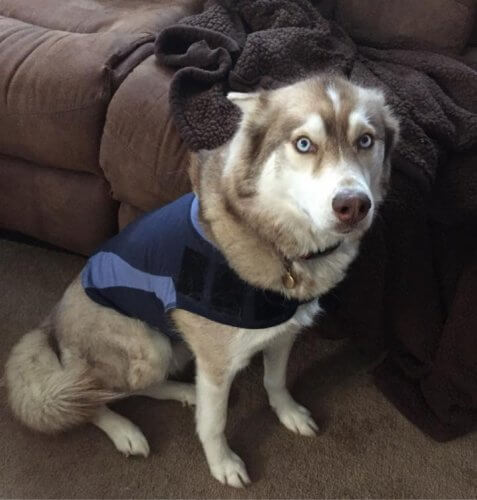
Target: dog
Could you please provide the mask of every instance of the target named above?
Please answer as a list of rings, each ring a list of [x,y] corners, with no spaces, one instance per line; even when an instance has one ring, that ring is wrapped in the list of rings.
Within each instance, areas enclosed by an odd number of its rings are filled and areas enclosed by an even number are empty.
[[[108,245],[89,259],[86,269],[67,289],[59,303],[39,327],[25,335],[12,350],[5,369],[10,406],[14,414],[31,429],[54,433],[89,421],[104,431],[119,451],[127,455],[149,455],[147,439],[133,423],[109,409],[107,403],[132,394],[161,399],[173,399],[196,406],[196,427],[212,476],[224,484],[239,488],[250,482],[244,463],[229,447],[224,435],[229,389],[235,374],[247,365],[252,355],[263,350],[264,382],[270,404],[282,424],[292,432],[312,437],[318,429],[308,410],[294,401],[286,387],[286,367],[291,347],[299,331],[312,324],[320,310],[319,298],[342,280],[389,187],[391,154],[399,136],[399,125],[381,91],[359,86],[341,77],[320,75],[272,90],[228,94],[228,99],[241,110],[241,120],[232,139],[217,149],[193,154],[189,171],[193,192],[159,212],[159,219],[169,221],[169,230],[155,225],[155,212],[131,224],[120,235],[120,256]],[[158,251],[174,257],[172,266],[181,265],[163,279],[135,267],[132,249],[142,248],[141,237],[146,236],[147,258],[155,259],[148,240],[159,236]],[[182,368],[193,356],[196,364],[196,386],[167,379]],[[200,250],[188,248],[188,237],[205,248],[206,258]],[[208,288],[208,300],[198,294]],[[150,221],[153,231],[141,229]]]

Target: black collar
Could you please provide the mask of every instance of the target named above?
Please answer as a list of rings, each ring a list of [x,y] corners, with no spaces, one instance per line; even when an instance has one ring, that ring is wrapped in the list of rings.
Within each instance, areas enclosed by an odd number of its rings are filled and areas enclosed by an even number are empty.
[[[328,255],[335,251],[341,244],[341,241],[331,246],[313,253],[311,253],[303,257],[300,258],[306,260],[311,260],[319,257],[323,257]]]

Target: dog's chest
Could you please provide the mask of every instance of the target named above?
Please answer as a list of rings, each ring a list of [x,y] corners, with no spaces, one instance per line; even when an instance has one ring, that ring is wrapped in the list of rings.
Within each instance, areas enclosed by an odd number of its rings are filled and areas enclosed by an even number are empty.
[[[230,357],[240,368],[246,365],[251,356],[277,341],[283,336],[296,334],[306,327],[311,326],[320,310],[318,299],[299,306],[294,316],[289,320],[277,326],[265,329],[256,330],[244,329],[238,329],[233,333],[230,345]]]

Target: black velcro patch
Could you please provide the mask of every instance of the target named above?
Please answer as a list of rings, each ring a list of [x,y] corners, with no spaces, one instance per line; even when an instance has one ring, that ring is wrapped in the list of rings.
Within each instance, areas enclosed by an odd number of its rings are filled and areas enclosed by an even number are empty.
[[[200,302],[204,294],[203,294],[205,283],[205,274],[208,267],[208,259],[201,254],[190,248],[186,247],[183,256],[178,283],[178,288],[183,294],[188,296],[192,299]]]
[[[247,289],[247,284],[239,278],[233,270],[225,264],[220,264],[217,268],[214,275],[211,292],[211,303],[216,311],[233,315],[239,318],[243,316],[244,312],[244,301]]]

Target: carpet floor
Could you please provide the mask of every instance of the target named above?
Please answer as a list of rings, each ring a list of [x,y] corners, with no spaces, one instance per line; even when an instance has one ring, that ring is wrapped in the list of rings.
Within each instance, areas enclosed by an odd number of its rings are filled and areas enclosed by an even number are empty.
[[[151,454],[148,459],[126,458],[115,451],[111,442],[91,425],[54,437],[36,434],[24,428],[13,419],[7,407],[4,387],[0,387],[0,496],[14,498],[383,498],[475,498],[477,494],[477,433],[442,445],[433,442],[414,427],[391,406],[373,385],[368,357],[350,342],[320,340],[305,334],[296,345],[290,363],[290,387],[296,399],[310,408],[323,431],[315,438],[296,437],[281,426],[268,407],[261,381],[263,371],[258,358],[235,380],[231,396],[227,433],[231,446],[246,462],[253,484],[242,491],[224,487],[210,477],[194,428],[193,411],[177,403],[137,397],[115,404],[115,408],[140,426],[150,443]],[[57,251],[0,239],[0,363],[2,367],[13,344],[46,315],[84,263],[82,258]]]

